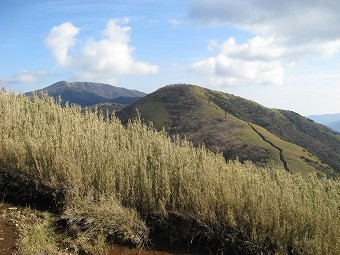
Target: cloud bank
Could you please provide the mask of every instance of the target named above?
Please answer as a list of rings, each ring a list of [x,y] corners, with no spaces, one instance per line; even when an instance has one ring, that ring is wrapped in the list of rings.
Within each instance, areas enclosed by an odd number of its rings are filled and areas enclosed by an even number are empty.
[[[207,74],[210,76],[213,83],[219,85],[238,85],[261,84],[271,84],[280,85],[283,83],[284,75],[284,69],[279,59],[284,53],[284,49],[277,47],[274,43],[273,38],[268,38],[256,37],[243,44],[237,44],[236,40],[232,37],[220,44],[214,41],[209,45],[209,49],[212,50],[216,49],[220,52],[217,56],[207,59],[194,62],[192,66],[191,70],[199,74]]]
[[[5,78],[6,82],[15,84],[18,83],[32,83],[36,82],[42,77],[48,74],[47,73],[46,71],[38,71],[24,70],[19,73]]]
[[[263,36],[275,36],[288,38],[290,42],[301,43],[315,40],[322,41],[328,41],[338,39],[340,32],[340,26],[335,25],[340,23],[340,2],[332,0],[287,0],[283,1],[261,0],[241,0],[237,1],[231,0],[194,0],[191,8],[190,15],[193,18],[210,24],[223,23],[232,25],[250,31]]]
[[[340,23],[340,2],[332,0],[287,0],[283,1],[261,0],[193,0],[189,16],[205,25],[224,25],[231,26],[250,33],[254,36],[245,43],[239,44],[232,37],[221,43],[212,40],[208,46],[208,50],[219,50],[218,54],[209,58],[194,62],[192,66],[193,71],[209,73],[214,83],[227,85],[236,84],[243,84],[251,82],[257,84],[284,84],[285,68],[313,56],[324,58],[331,58],[340,51],[340,26],[336,25]]]
[[[134,48],[130,46],[130,35],[132,30],[128,23],[128,18],[122,19],[113,19],[108,22],[105,29],[102,33],[102,38],[98,39],[88,39],[80,43],[78,47],[79,51],[78,55],[70,56],[69,49],[77,46],[75,37],[81,30],[70,23],[64,23],[51,29],[45,40],[46,46],[50,49],[58,64],[63,67],[68,66],[74,68],[77,73],[77,78],[89,80],[88,79],[114,82],[117,75],[132,74],[156,74],[159,70],[159,66],[136,60],[133,55]]]

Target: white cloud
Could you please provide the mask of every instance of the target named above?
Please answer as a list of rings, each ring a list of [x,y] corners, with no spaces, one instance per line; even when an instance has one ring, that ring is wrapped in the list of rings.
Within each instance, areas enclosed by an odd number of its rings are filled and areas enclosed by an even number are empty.
[[[316,54],[331,57],[340,49],[339,39],[340,39],[340,22],[340,2],[333,0],[287,0],[283,1],[263,0],[241,0],[237,1],[231,0],[194,0],[191,9],[190,16],[194,19],[204,22],[204,24],[227,24],[250,32],[265,38],[274,38],[280,41],[287,51],[291,51],[299,57],[309,54]]]
[[[257,36],[240,45],[237,45],[235,39],[232,37],[225,41],[222,46],[222,52],[226,55],[233,57],[237,57],[252,60],[268,60],[275,59],[281,57],[284,53],[284,49],[276,45],[275,44],[273,37],[264,38]]]
[[[43,76],[47,75],[47,72],[43,71],[36,71],[24,70],[19,73],[5,78],[5,80],[9,83],[31,83],[39,81],[39,79]]]
[[[261,0],[241,0],[237,1],[231,0],[194,0],[192,6],[190,16],[196,19],[211,23],[225,23],[235,25],[239,27],[245,27],[254,31],[276,35],[292,37],[296,40],[324,39],[329,40],[339,37],[340,27],[335,25],[340,22],[340,17],[338,14],[340,11],[340,2],[333,0],[287,0],[283,1]]]
[[[59,64],[65,67],[65,63],[69,63],[72,65],[69,65],[77,70],[77,78],[81,79],[101,81],[116,81],[116,76],[126,74],[156,74],[159,70],[158,66],[141,61],[135,59],[133,55],[134,50],[130,45],[130,36],[132,29],[128,24],[129,20],[126,18],[122,19],[113,19],[108,22],[105,29],[102,33],[102,39],[88,39],[83,42],[78,56],[73,56],[73,61],[59,61],[62,60],[70,60],[67,49],[74,44],[73,36],[69,43],[64,43],[63,51],[52,48],[52,52],[59,52],[63,53],[61,56],[54,54]],[[69,33],[67,29],[62,29],[58,38],[66,37],[70,39],[70,34],[75,35],[75,33]],[[80,31],[71,24],[67,27],[74,27],[76,31]],[[53,28],[50,33],[55,30],[55,28]]]
[[[74,37],[79,33],[79,29],[72,24],[73,23],[62,23],[61,25],[53,27],[49,32],[45,39],[45,43],[47,47],[51,50],[58,63],[62,66],[67,66],[71,64],[72,60],[68,53],[70,48],[75,45],[76,41]]]
[[[171,26],[174,28],[178,27],[181,23],[182,22],[176,19],[171,19],[167,21],[171,24]]]
[[[250,82],[257,84],[267,83],[272,84],[282,84],[286,73],[311,59],[329,59],[334,58],[340,52],[340,26],[335,25],[340,23],[340,2],[333,0],[287,0],[283,1],[263,0],[193,0],[191,5],[190,18],[200,21],[205,25],[217,25],[225,24],[254,34],[253,38],[242,44],[237,44],[233,37],[220,44],[212,40],[207,47],[209,51],[217,51],[216,55],[209,59],[193,63],[192,70],[200,70],[211,75],[211,79],[216,83],[225,84],[242,84]]]
[[[126,17],[122,19],[111,19],[107,24],[106,28],[103,33],[103,35],[111,41],[114,42],[118,42],[126,44],[128,44],[130,40],[130,33],[132,29],[128,26],[123,26],[129,23],[129,19]]]
[[[220,48],[220,43],[219,45],[218,41],[214,40],[210,40],[208,44],[207,50],[208,49],[209,51],[213,51],[221,49]]]
[[[279,59],[284,53],[283,49],[280,48],[274,44],[272,38],[267,38],[255,37],[251,39],[246,43],[238,45],[233,37],[231,37],[220,45],[216,42],[213,43],[214,47],[220,49],[220,53],[216,56],[203,60],[194,62],[191,69],[194,73],[201,74],[205,74],[210,76],[213,83],[217,85],[221,85],[268,84],[280,85],[283,84],[284,78],[284,69],[280,60]]]
[[[83,71],[91,73],[100,73],[113,75],[114,74],[153,74],[158,72],[158,66],[135,60],[133,54],[134,49],[129,45],[130,39],[131,27],[124,25],[129,21],[125,20],[110,20],[108,23],[106,28],[103,33],[104,37],[100,40],[88,40],[82,49],[81,63]]]

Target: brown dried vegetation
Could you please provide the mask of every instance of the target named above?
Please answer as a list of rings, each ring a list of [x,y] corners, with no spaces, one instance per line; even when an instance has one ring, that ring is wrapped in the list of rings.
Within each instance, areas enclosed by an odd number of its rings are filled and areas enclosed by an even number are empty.
[[[53,196],[58,200],[60,218],[64,221],[71,234],[85,236],[86,240],[122,241],[141,246],[149,240],[149,232],[157,228],[174,241],[193,243],[198,242],[221,251],[241,254],[340,254],[340,220],[339,214],[340,186],[338,180],[319,179],[314,176],[304,179],[300,176],[287,173],[283,169],[259,168],[251,164],[241,164],[237,161],[226,164],[223,157],[208,151],[203,147],[195,148],[187,141],[176,138],[171,138],[144,125],[138,120],[129,122],[125,128],[115,117],[109,118],[90,112],[82,113],[80,107],[62,107],[51,98],[28,97],[8,93],[4,89],[0,94],[0,172],[17,180],[28,180],[40,187],[47,187],[48,193],[64,194]],[[5,184],[0,181],[0,194],[6,196]],[[7,183],[6,190],[12,185]]]

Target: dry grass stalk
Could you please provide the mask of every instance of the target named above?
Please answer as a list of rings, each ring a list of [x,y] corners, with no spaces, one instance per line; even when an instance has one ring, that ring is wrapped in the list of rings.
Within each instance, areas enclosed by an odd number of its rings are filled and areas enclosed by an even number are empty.
[[[151,214],[158,215],[166,220],[170,213],[191,217],[209,227],[221,244],[237,242],[229,239],[231,230],[245,242],[250,244],[248,252],[256,247],[260,250],[273,250],[281,253],[306,254],[340,254],[340,219],[339,214],[340,186],[338,180],[319,179],[315,177],[304,179],[297,175],[292,175],[281,169],[264,168],[260,170],[253,165],[234,162],[226,164],[222,156],[211,153],[203,147],[196,149],[187,141],[178,139],[171,139],[163,133],[157,132],[136,120],[123,127],[115,117],[109,118],[90,112],[81,112],[81,108],[74,106],[62,107],[52,99],[46,96],[40,99],[36,96],[28,98],[21,95],[9,94],[3,89],[0,95],[0,168],[13,173],[20,173],[35,181],[57,190],[63,189],[67,194],[65,215],[71,221],[80,216],[92,220],[90,230],[102,228],[107,235],[113,235],[139,245],[148,239],[144,230],[145,225],[137,216]],[[90,193],[94,203],[83,203],[82,199],[88,198]],[[116,224],[118,232],[112,231],[106,227],[111,224]],[[132,217],[137,225],[124,225]],[[123,225],[117,225],[121,219]]]

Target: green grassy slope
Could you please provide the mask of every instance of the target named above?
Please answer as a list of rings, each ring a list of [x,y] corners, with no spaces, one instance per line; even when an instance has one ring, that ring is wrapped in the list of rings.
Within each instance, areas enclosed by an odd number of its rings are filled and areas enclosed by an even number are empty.
[[[320,171],[325,173],[330,176],[333,174],[333,169],[329,166],[321,161],[320,159],[315,156],[311,154],[303,148],[299,146],[285,141],[272,134],[267,130],[257,125],[253,124],[250,124],[255,132],[256,132],[278,150],[277,153],[282,154],[281,158],[284,158],[280,160],[285,162],[285,169],[293,173],[300,173],[304,177],[311,173],[320,174]]]
[[[216,91],[206,90],[206,93],[210,100],[219,106],[220,108],[242,120],[256,124],[266,129],[273,134],[284,140],[298,145],[304,148],[316,156],[329,165],[340,174],[340,136],[325,127],[314,122],[296,113],[290,111],[266,108],[254,102],[239,97]]]
[[[234,96],[216,92],[196,86],[188,85],[173,85],[162,88],[131,105],[124,108],[116,113],[117,117],[126,122],[130,118],[135,118],[137,114],[136,108],[140,112],[142,119],[146,122],[153,122],[155,127],[159,130],[163,128],[171,134],[179,134],[186,137],[196,146],[203,144],[208,148],[214,151],[223,153],[226,160],[229,160],[238,158],[241,162],[249,160],[261,166],[268,164],[285,167],[277,148],[263,139],[248,123],[251,123],[245,118],[239,118],[236,114],[236,110],[229,110],[226,105],[230,104],[229,108],[235,107],[232,100]],[[289,170],[293,172],[301,172],[304,176],[308,172],[326,173],[328,175],[332,175],[333,171],[327,164],[324,164],[316,157],[307,152],[302,153],[302,148],[297,149],[294,145],[271,135],[271,140],[275,140],[275,144],[284,149],[283,155],[289,163]],[[249,101],[250,106],[243,111],[252,109],[257,105]],[[273,111],[273,114],[280,115],[279,111],[262,108],[267,111]],[[265,133],[268,137],[269,132],[261,128],[261,133]],[[262,113],[259,118],[264,114]]]

